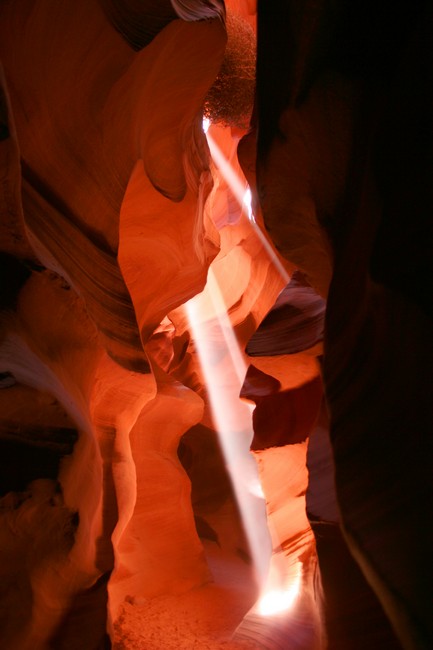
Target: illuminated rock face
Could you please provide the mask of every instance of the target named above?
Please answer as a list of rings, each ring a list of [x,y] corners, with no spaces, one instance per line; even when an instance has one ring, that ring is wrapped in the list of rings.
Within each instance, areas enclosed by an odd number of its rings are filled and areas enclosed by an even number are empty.
[[[423,79],[431,55],[421,8],[408,22],[400,15],[395,31],[379,13],[377,35],[389,29],[392,47],[380,66],[375,36],[365,43],[346,38],[369,13],[339,1],[332,16],[320,1],[259,3],[257,108],[251,131],[212,125],[209,134],[214,163],[202,127],[203,104],[222,64],[227,38],[222,1],[84,0],[61,2],[18,0],[0,6],[0,211],[1,312],[0,320],[0,646],[6,650],[97,649],[155,650],[293,648],[332,648],[400,647],[384,609],[405,648],[430,648],[425,514],[429,512],[428,452],[431,364],[426,362],[431,328],[429,226],[422,211],[431,207],[426,182],[428,126]],[[290,612],[266,611],[255,577],[269,565],[266,590],[293,600]],[[229,475],[215,434],[220,422],[243,449]],[[254,27],[255,2],[234,0],[225,5],[246,22],[244,48]],[[242,200],[248,179],[256,221],[268,230],[267,236],[250,219]],[[403,151],[396,151],[392,128],[400,131]],[[247,507],[254,512],[252,529],[247,522]]]
[[[123,599],[184,591],[210,579],[194,523],[189,480],[175,454],[182,434],[202,419],[203,399],[164,372],[144,346],[165,315],[204,287],[208,265],[217,252],[218,236],[203,208],[212,185],[207,146],[201,127],[202,102],[219,69],[227,37],[221,19],[190,23],[178,20],[169,3],[140,8],[147,30],[136,49],[122,35],[129,26],[127,13],[113,3],[83,2],[55,6],[43,1],[1,6],[2,103],[2,243],[3,257],[1,341],[2,415],[2,530],[1,643],[4,648],[100,647]]]

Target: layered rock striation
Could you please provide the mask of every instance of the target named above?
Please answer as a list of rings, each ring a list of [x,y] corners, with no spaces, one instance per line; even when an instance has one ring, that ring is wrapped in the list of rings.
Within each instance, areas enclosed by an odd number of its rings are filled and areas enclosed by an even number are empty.
[[[370,2],[258,2],[255,47],[255,2],[246,1],[20,0],[0,3],[0,471],[0,646],[6,650],[180,648],[274,649],[431,647],[431,577],[427,571],[431,539],[426,521],[431,505],[431,152],[432,9],[423,1],[402,12],[389,2],[378,8]],[[296,591],[291,610],[263,615],[259,597],[278,584]],[[202,122],[204,113],[213,122],[206,137]],[[254,514],[251,532],[244,501]]]

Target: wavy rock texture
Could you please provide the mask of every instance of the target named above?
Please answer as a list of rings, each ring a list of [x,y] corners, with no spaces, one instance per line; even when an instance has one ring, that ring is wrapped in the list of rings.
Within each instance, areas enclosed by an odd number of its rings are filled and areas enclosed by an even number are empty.
[[[0,646],[6,650],[251,650],[431,648],[431,580],[427,562],[432,544],[426,520],[431,507],[431,222],[431,7],[424,1],[401,10],[393,3],[297,1],[258,2],[256,53],[256,2],[249,0],[64,0],[21,0],[0,3],[0,558]],[[278,588],[291,595],[291,607],[264,612],[262,596]],[[215,100],[223,120],[204,133],[201,119]],[[243,202],[248,183],[252,193],[251,209]]]
[[[200,128],[203,99],[218,70],[226,39],[221,20],[192,24],[177,20],[172,7],[152,4],[127,7],[112,3],[51,4],[24,2],[1,6],[2,58],[5,69],[2,85],[2,313],[1,374],[5,403],[2,440],[5,468],[2,479],[4,517],[7,524],[4,559],[11,564],[2,585],[2,647],[101,647],[107,643],[107,604],[110,622],[126,594],[138,597],[169,591],[182,591],[209,579],[189,499],[189,481],[175,454],[180,436],[201,418],[202,399],[163,374],[144,351],[144,344],[166,313],[204,287],[207,266],[217,251],[215,236],[202,211],[212,184],[207,146]],[[138,192],[145,211],[130,210],[137,167],[143,171]],[[146,296],[137,297],[135,267],[143,268],[149,289]],[[10,555],[14,537],[21,536],[17,519],[28,519],[27,540]],[[137,245],[134,218],[149,233]],[[15,568],[20,554],[26,558],[20,579]],[[132,10],[140,11],[142,31],[131,18]],[[164,274],[161,261],[172,258],[175,265]],[[167,231],[166,247],[161,236],[164,218],[174,238]],[[35,562],[30,548],[45,548]],[[168,285],[178,268],[178,284]],[[10,607],[16,608],[18,619],[10,616]],[[122,269],[125,249],[130,255]],[[149,300],[158,291],[163,299]],[[45,480],[43,494],[37,479]]]

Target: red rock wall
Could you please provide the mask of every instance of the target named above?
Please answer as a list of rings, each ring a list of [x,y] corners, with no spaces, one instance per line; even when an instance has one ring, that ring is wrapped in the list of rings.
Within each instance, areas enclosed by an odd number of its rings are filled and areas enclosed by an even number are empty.
[[[233,430],[254,452],[265,493],[270,534],[263,528],[263,557],[287,577],[299,571],[301,593],[291,614],[267,620],[251,609],[237,628],[232,648],[428,648],[432,645],[429,511],[431,507],[431,222],[431,41],[432,13],[426,1],[401,10],[393,3],[258,2],[256,100],[249,130],[213,125],[210,134],[239,177],[242,168],[253,193],[253,211],[263,233],[251,224],[220,164],[212,160],[201,122],[205,98],[220,69],[226,46],[225,9],[221,2],[82,0],[63,2],[19,0],[0,4],[0,251],[1,271],[0,314],[0,645],[8,650],[121,647],[126,637],[132,650],[140,643],[138,618],[156,598],[188,593],[211,580],[207,542],[247,564],[252,561],[224,461],[216,447],[212,402],[184,304],[205,288],[210,264],[224,307],[211,305],[210,281],[198,302],[219,373],[234,405],[242,398],[242,417],[233,411]],[[227,6],[255,30],[255,2],[232,0]],[[237,342],[241,371],[231,369],[224,326]],[[258,592],[251,588],[231,621],[240,621]],[[154,637],[152,650],[171,647],[165,637]],[[250,423],[236,426],[256,406]],[[315,539],[323,583],[319,587]]]

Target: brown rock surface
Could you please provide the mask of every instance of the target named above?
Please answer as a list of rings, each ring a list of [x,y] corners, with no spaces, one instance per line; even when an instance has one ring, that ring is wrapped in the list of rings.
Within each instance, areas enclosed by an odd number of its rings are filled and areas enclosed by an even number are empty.
[[[270,11],[264,2],[259,6],[258,99],[258,182],[265,222],[280,251],[304,270],[310,283],[324,295],[329,280],[326,251],[330,251],[334,269],[327,304],[324,350],[324,384],[330,416],[330,436],[334,454],[336,487],[345,539],[391,621],[402,646],[409,648],[428,648],[431,644],[431,573],[424,564],[432,538],[425,521],[432,504],[431,467],[431,351],[432,210],[431,179],[432,124],[430,111],[432,58],[431,38],[432,12],[428,2],[397,10],[390,4],[336,2],[334,6],[308,1],[280,3]],[[356,638],[339,639],[330,627],[330,643],[339,647],[394,646],[396,641],[384,638],[379,625],[376,641],[367,637],[380,618],[367,608]]]
[[[258,3],[248,0],[61,0],[5,0],[0,5],[0,645],[7,650],[213,650],[426,649],[431,647],[431,536],[426,520],[431,509],[432,263],[432,11],[422,0],[402,12],[394,3],[297,0]],[[201,121],[213,96],[225,116],[204,135]],[[264,605],[275,590],[279,598],[267,612]]]

